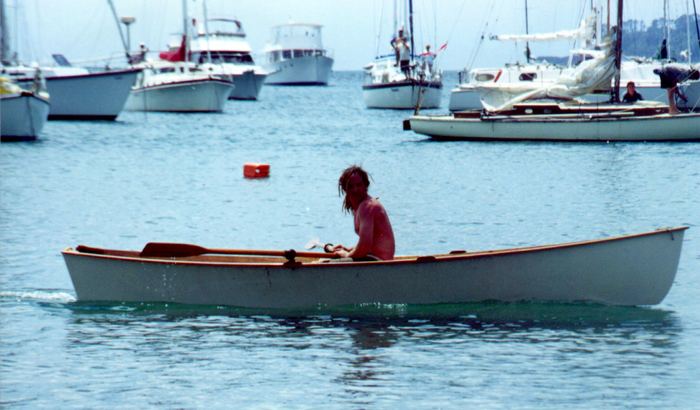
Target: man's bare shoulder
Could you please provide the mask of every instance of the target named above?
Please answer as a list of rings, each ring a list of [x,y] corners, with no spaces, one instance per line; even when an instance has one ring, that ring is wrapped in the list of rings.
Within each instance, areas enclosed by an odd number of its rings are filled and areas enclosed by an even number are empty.
[[[378,198],[371,198],[362,202],[357,210],[362,213],[368,213],[385,212],[384,208]]]

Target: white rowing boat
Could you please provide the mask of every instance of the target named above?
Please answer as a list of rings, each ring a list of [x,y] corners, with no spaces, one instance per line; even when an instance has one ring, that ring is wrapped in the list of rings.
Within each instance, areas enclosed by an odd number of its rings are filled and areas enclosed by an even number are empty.
[[[141,251],[120,251],[82,246],[64,249],[63,255],[79,301],[156,302],[235,306],[257,308],[293,308],[352,305],[366,303],[399,304],[426,304],[495,301],[581,301],[615,305],[651,305],[660,303],[668,293],[677,271],[685,226],[637,234],[571,243],[477,252],[454,251],[447,254],[420,256],[401,256],[389,261],[359,262],[327,259],[331,254],[305,252],[210,249],[184,244],[150,243]]]

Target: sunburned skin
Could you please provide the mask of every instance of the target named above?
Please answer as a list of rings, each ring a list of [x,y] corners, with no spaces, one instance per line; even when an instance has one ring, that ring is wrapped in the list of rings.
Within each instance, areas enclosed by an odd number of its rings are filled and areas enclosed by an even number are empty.
[[[378,199],[370,197],[367,192],[367,187],[359,174],[353,174],[349,179],[345,189],[346,195],[350,202],[354,218],[355,231],[359,237],[357,244],[351,248],[347,248],[342,245],[336,245],[332,251],[340,257],[348,257],[356,259],[371,256],[384,260],[393,259],[395,250],[395,241],[390,221],[386,211]]]

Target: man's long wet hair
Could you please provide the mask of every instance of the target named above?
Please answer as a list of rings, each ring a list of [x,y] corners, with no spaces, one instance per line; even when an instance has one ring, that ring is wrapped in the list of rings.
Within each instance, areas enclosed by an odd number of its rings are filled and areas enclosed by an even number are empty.
[[[347,192],[347,186],[352,175],[356,174],[360,175],[361,178],[366,187],[368,188],[370,184],[370,178],[367,172],[363,170],[360,166],[352,165],[344,170],[341,175],[338,181],[338,188],[339,196],[345,195],[342,206],[343,210],[350,213],[352,212],[352,207],[346,192]]]

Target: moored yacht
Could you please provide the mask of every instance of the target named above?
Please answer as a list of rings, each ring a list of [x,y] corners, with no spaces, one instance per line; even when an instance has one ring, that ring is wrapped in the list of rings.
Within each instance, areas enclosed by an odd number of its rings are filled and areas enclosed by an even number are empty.
[[[700,114],[676,114],[665,105],[655,101],[638,101],[632,104],[620,103],[619,92],[620,77],[621,35],[615,26],[611,32],[614,37],[601,45],[602,52],[593,59],[582,62],[573,71],[559,77],[555,82],[532,89],[520,89],[516,86],[507,87],[479,86],[484,110],[462,111],[445,116],[413,116],[404,122],[404,129],[429,136],[435,139],[498,140],[616,141],[700,141]],[[607,87],[610,91],[611,104],[588,103],[578,98]],[[618,21],[622,21],[621,6],[618,12]]]
[[[4,141],[33,140],[37,138],[46,123],[49,112],[49,102],[48,95],[37,88],[32,91],[22,89],[6,76],[0,76],[0,138]]]
[[[125,109],[136,111],[185,112],[222,112],[225,104],[234,88],[234,84],[228,79],[209,73],[192,63],[184,62],[155,61],[142,63],[143,72],[133,88]]]
[[[72,66],[63,56],[55,55],[54,60],[60,61],[62,65],[50,66],[42,65],[38,67],[45,79],[47,91],[51,97],[51,105],[49,115],[49,120],[115,120],[124,107],[131,88],[134,84],[140,69],[138,68],[92,71],[86,68]],[[2,71],[9,75],[23,88],[31,88],[36,68],[24,65],[3,66]]]
[[[235,85],[235,89],[231,92],[230,99],[253,100],[257,99],[267,75],[266,71],[255,63],[251,54],[251,47],[247,40],[241,22],[235,19],[219,18],[207,19],[204,25],[197,25],[194,36],[190,42],[191,61],[199,63],[203,70],[209,71],[217,75],[230,77]]]
[[[476,68],[460,74],[460,78],[466,79],[451,90],[449,104],[449,111],[477,110],[482,108],[480,92],[486,87],[492,89],[501,87],[506,88],[517,88],[524,92],[555,83],[558,78],[573,71],[576,67],[566,67],[544,62],[537,64],[508,64],[501,68]],[[659,77],[652,71],[662,66],[662,62],[650,60],[629,59],[621,62],[620,79],[620,95],[624,94],[627,82],[631,81],[635,83],[637,89],[646,99],[661,102],[667,102],[666,92],[660,86]],[[607,102],[610,97],[608,89],[595,91],[580,98],[586,101],[591,102]],[[579,61],[590,59],[591,55],[581,49]]]
[[[403,29],[398,30],[398,35],[391,42],[397,53],[377,56],[373,62],[365,66],[365,80],[362,87],[364,102],[368,108],[407,109],[428,108],[439,108],[441,102],[442,86],[442,73],[435,63],[435,54],[429,51],[420,56],[415,53],[415,47],[413,27],[413,1],[409,0],[406,14],[403,19],[408,21],[408,30],[404,38]]]
[[[270,73],[266,80],[266,84],[285,85],[327,85],[334,61],[322,44],[321,30],[322,26],[317,24],[290,23],[272,27],[272,40],[265,48],[265,67]]]

